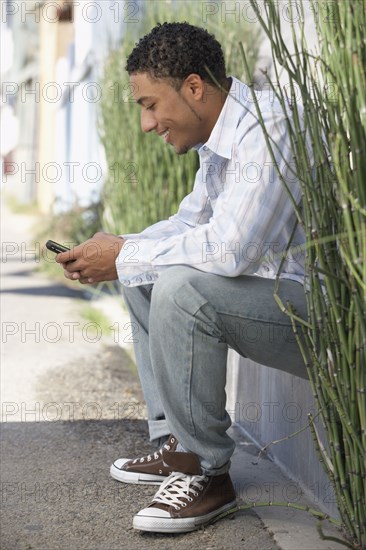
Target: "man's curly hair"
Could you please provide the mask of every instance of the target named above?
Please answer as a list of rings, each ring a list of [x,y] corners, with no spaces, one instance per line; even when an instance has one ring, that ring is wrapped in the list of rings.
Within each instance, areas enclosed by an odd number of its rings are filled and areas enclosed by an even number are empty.
[[[191,73],[197,74],[205,81],[214,86],[223,85],[226,79],[226,73],[224,57],[221,46],[214,36],[202,28],[194,26],[186,22],[178,23],[165,23],[157,25],[135,45],[127,60],[126,69],[130,75],[136,73],[146,72],[153,78],[168,78],[175,87],[179,89],[184,79]],[[213,76],[213,80],[205,67],[206,65]]]

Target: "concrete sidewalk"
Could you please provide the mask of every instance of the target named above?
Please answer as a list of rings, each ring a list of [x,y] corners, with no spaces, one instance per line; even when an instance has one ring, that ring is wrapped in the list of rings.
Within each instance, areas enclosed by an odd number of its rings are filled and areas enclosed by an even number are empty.
[[[39,273],[34,256],[23,253],[32,247],[23,237],[30,234],[33,220],[27,216],[15,216],[3,207],[2,224],[2,240],[6,245],[2,263],[2,352],[1,388],[2,410],[1,439],[1,479],[2,497],[1,548],[5,550],[23,549],[52,550],[99,550],[159,548],[248,549],[318,550],[342,548],[333,541],[321,541],[316,530],[316,521],[309,514],[286,508],[271,507],[239,512],[197,532],[180,535],[166,535],[136,532],[132,528],[132,516],[148,503],[157,488],[121,484],[109,477],[109,466],[115,458],[140,456],[151,451],[145,419],[146,413],[131,353],[131,326],[117,298],[106,297],[91,303],[109,316],[113,330],[111,336],[80,315],[81,307],[88,297],[80,286],[69,287]],[[266,458],[258,459],[258,449],[240,432],[237,426],[230,431],[237,442],[231,473],[240,501],[250,503],[281,501],[309,504],[297,484],[285,477],[275,465]],[[339,535],[326,521],[324,528],[326,534]]]

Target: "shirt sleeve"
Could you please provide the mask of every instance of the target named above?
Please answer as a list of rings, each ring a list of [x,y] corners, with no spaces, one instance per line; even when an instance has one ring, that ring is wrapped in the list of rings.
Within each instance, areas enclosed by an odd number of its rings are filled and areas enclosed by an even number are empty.
[[[178,239],[179,236],[191,230],[200,224],[207,223],[212,215],[212,210],[201,174],[201,167],[197,172],[192,192],[185,197],[181,202],[177,213],[165,220],[160,221],[150,226],[138,234],[133,234],[123,235],[125,242],[116,261],[116,265],[119,279],[122,284],[134,286],[154,282],[158,276],[160,272],[164,267],[157,268],[141,255],[137,256],[137,252],[144,247],[148,250],[153,244],[165,239],[174,238]]]
[[[255,274],[266,251],[276,239],[283,227],[294,214],[294,209],[286,189],[278,176],[260,124],[256,122],[251,125],[234,148],[237,177],[233,177],[218,196],[213,211],[207,207],[209,203],[206,186],[199,169],[193,192],[182,202],[178,214],[167,221],[175,228],[170,232],[171,225],[167,224],[152,226],[142,238],[129,238],[123,246],[116,263],[121,283],[130,286],[153,282],[163,270],[174,265],[188,265],[205,272],[232,277],[242,274]],[[281,116],[270,112],[263,115],[268,133],[272,139],[275,158],[286,181],[295,201],[300,200],[300,192],[297,180],[288,168],[293,162],[286,120]],[[252,168],[256,170],[254,177]]]

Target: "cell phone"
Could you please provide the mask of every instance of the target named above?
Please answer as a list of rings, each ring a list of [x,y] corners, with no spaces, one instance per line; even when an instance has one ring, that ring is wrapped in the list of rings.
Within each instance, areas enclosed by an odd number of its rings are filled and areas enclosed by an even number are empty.
[[[54,241],[50,240],[49,239],[46,243],[46,248],[57,254],[60,253],[70,250],[70,248],[64,246]]]

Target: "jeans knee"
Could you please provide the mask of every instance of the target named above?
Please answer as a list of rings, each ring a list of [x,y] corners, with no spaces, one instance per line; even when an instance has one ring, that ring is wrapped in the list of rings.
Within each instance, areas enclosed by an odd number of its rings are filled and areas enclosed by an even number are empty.
[[[145,307],[147,302],[150,302],[152,287],[153,289],[153,285],[141,285],[143,286],[129,287],[123,287],[122,292],[123,297],[126,304],[130,312],[137,310],[140,310]]]
[[[184,266],[172,266],[167,269],[160,274],[154,285],[152,296],[152,303],[158,304],[164,306],[167,301],[171,301],[175,294],[177,290],[182,285],[185,278],[184,274],[185,268]]]
[[[122,295],[127,305],[133,304],[138,300],[141,293],[141,289],[138,287],[122,287]]]
[[[194,315],[199,308],[207,301],[200,293],[198,289],[197,278],[202,277],[203,273],[193,268],[186,266],[173,266],[162,273],[155,283],[153,292],[151,305],[153,314],[167,318],[169,317],[169,311],[174,312],[177,308]]]
[[[165,302],[175,296],[177,291],[188,282],[190,282],[191,279],[197,271],[193,268],[186,266],[172,266],[161,273],[154,285],[153,294],[153,299],[156,301],[164,300]]]

